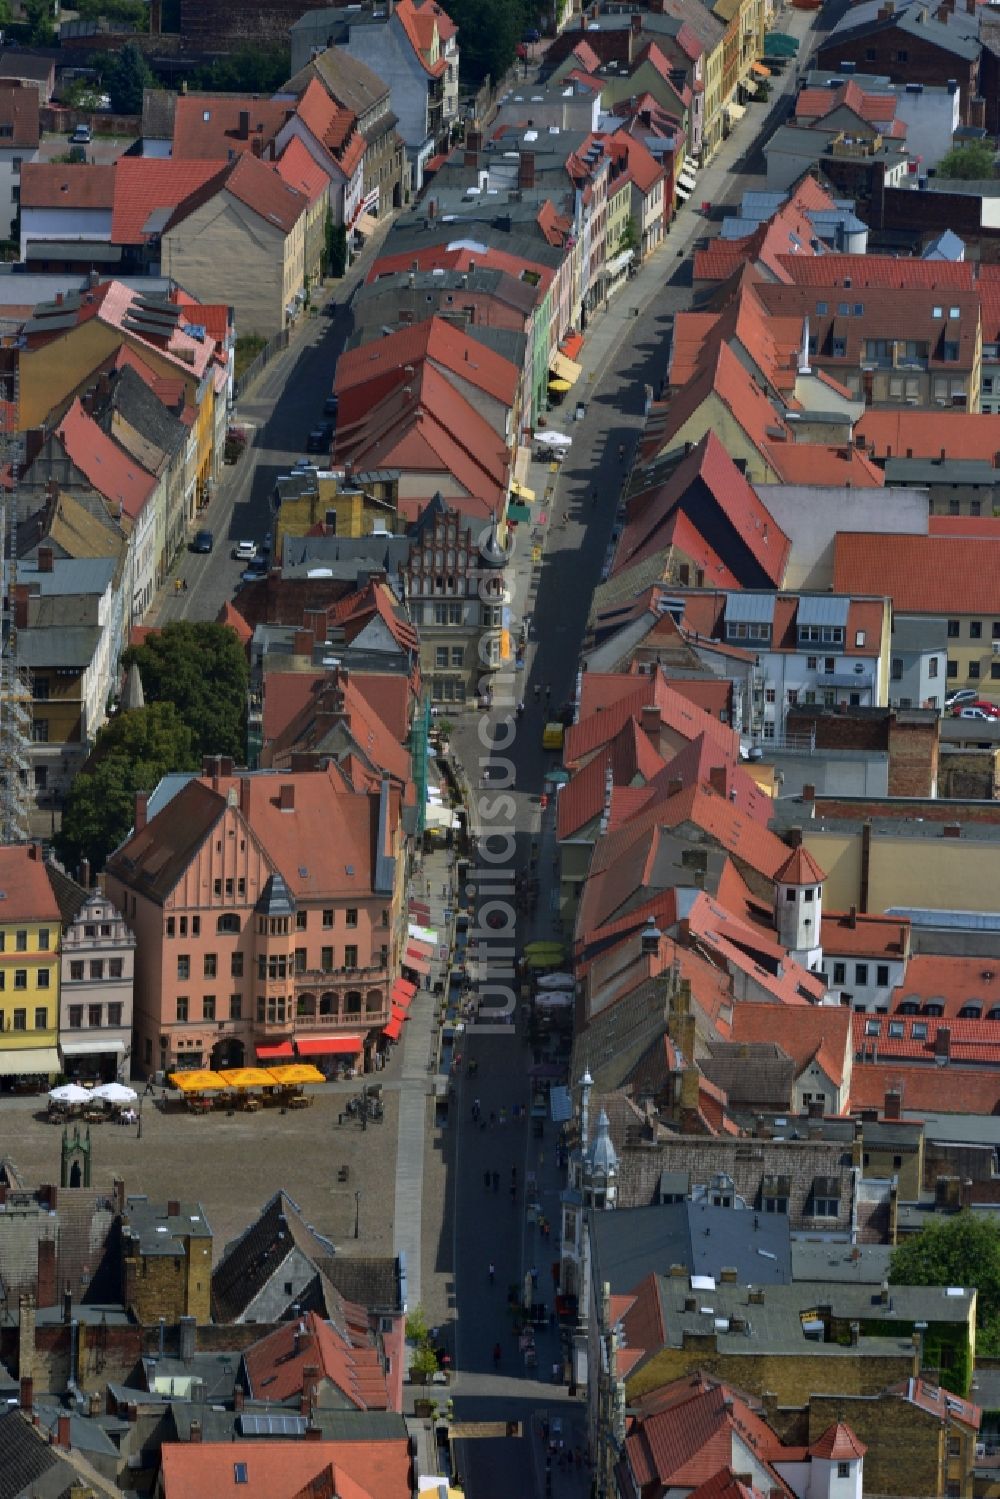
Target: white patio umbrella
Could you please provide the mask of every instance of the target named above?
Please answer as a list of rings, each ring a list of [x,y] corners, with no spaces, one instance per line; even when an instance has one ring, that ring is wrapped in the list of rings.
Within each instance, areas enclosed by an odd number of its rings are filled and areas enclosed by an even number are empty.
[[[82,1103],[88,1100],[91,1095],[88,1090],[77,1084],[70,1082],[56,1087],[50,1090],[48,1096],[50,1100],[56,1103],[70,1105]]]
[[[539,977],[537,981],[539,989],[554,990],[575,990],[575,980],[571,974],[556,972]]]
[[[562,433],[549,429],[534,433],[534,443],[539,446],[566,448],[572,445],[572,438]]]
[[[134,1102],[138,1096],[135,1090],[117,1082],[110,1082],[94,1089],[90,1096],[95,1097],[107,1102],[115,1104],[122,1104]]]

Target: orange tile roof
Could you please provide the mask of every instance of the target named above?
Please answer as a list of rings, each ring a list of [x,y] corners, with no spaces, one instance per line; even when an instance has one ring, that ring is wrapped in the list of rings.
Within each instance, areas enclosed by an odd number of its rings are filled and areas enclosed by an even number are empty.
[[[557,835],[559,839],[569,838],[600,817],[607,797],[614,811],[614,791],[621,788],[647,785],[664,767],[665,762],[634,718],[629,718],[602,750],[577,771],[559,794],[557,813]],[[609,798],[607,783],[609,770],[611,775],[612,790]]]
[[[244,617],[236,608],[231,600],[227,600],[220,611],[217,622],[232,628],[244,647],[248,646],[253,637],[253,632]]]
[[[965,1064],[938,1066],[881,1061],[876,1063],[854,1062],[850,1092],[850,1109],[883,1108],[886,1092],[901,1091],[903,1110],[916,1114],[937,1112],[991,1115],[1000,1113],[1000,1068],[985,1070],[971,1069]]]
[[[707,433],[665,480],[643,487],[643,476],[640,470],[627,505],[625,525],[615,553],[614,574],[662,547],[661,528],[677,507],[682,507],[696,532],[703,525],[711,539],[712,548],[743,586],[780,586],[791,544],[712,430]]]
[[[458,240],[453,245],[439,244],[380,256],[373,264],[366,278],[366,284],[371,284],[383,277],[398,272],[409,273],[414,267],[418,270],[432,270],[436,268],[469,271],[471,267],[506,271],[521,283],[529,276],[537,294],[539,305],[555,279],[556,273],[552,267],[488,246],[485,251],[470,248]]]
[[[5,923],[36,921],[58,923],[60,919],[59,907],[42,858],[40,844],[23,845],[0,845],[0,889],[3,893],[1,921]]]
[[[889,457],[942,458],[952,456],[995,463],[1000,452],[1000,415],[951,411],[867,409],[855,426],[855,437],[864,439],[866,445],[876,459],[883,460]]]
[[[639,1492],[687,1489],[707,1481],[733,1461],[734,1450],[748,1449],[753,1452],[758,1469],[767,1472],[769,1489],[780,1494],[788,1492],[777,1472],[769,1467],[770,1458],[780,1461],[783,1449],[774,1432],[733,1386],[713,1382],[665,1405],[657,1401],[658,1391],[654,1393],[648,1411],[639,1399],[624,1442],[628,1465]]]
[[[738,970],[756,986],[768,993],[778,1007],[820,1006],[825,993],[825,982],[793,960],[778,941],[772,927],[759,922],[752,924],[735,916],[705,892],[696,897],[688,913],[688,939],[730,971]]]
[[[1000,616],[1000,541],[965,537],[897,535],[891,537],[881,533],[837,533],[834,545],[834,592],[881,593],[891,598],[896,612],[951,615],[972,614]]]
[[[847,1461],[863,1458],[867,1450],[866,1444],[862,1443],[847,1424],[838,1421],[830,1426],[809,1448],[810,1457],[826,1460]]]
[[[564,762],[568,767],[581,763],[610,740],[630,718],[641,718],[643,706],[659,707],[661,724],[689,741],[704,732],[727,750],[738,744],[738,736],[734,730],[718,721],[667,686],[661,674],[638,678],[625,675],[630,689],[603,711],[591,711],[587,702],[595,690],[590,679],[599,679],[606,674],[586,673],[584,681],[584,692],[581,698],[579,721],[568,729],[565,737]],[[624,674],[607,674],[619,678]]]
[[[901,959],[909,944],[910,923],[908,918],[890,917],[878,915],[823,912],[821,926],[821,944],[827,953],[837,956]]]
[[[804,88],[796,99],[795,114],[798,119],[820,120],[839,107],[847,107],[862,120],[870,124],[882,124],[894,121],[898,102],[894,93],[880,94],[864,91],[856,81],[852,79],[836,88]]]
[[[206,159],[218,163],[228,161],[230,154],[252,150],[255,142],[267,144],[278,134],[292,110],[292,102],[258,95],[218,94],[180,94],[176,97],[172,148],[174,160]],[[248,117],[247,133],[243,135],[241,117],[245,113]],[[148,163],[151,158],[137,158]]]
[[[283,181],[276,168],[248,152],[223,167],[179,204],[164,229],[165,233],[177,227],[194,211],[223,192],[227,192],[252,210],[262,219],[276,226],[286,235],[290,233],[306,208],[308,200],[304,194]]]
[[[287,184],[303,193],[311,204],[324,197],[329,187],[329,179],[327,175],[313,158],[303,142],[296,135],[290,141],[276,163],[277,172]]]
[[[321,1378],[329,1381],[350,1405],[361,1410],[387,1410],[388,1396],[385,1375],[369,1327],[369,1315],[364,1308],[342,1300],[338,1327],[312,1312],[279,1326],[246,1349],[243,1356],[243,1368],[251,1398],[279,1403],[302,1393],[305,1368],[315,1365]]]
[[[411,1457],[406,1436],[397,1439],[374,1441],[311,1441],[272,1439],[197,1444],[164,1441],[160,1455],[164,1499],[220,1499],[221,1495],[236,1494],[233,1465],[238,1462],[246,1468],[246,1483],[239,1483],[239,1499],[301,1499],[319,1479],[322,1493],[343,1495],[347,1499],[410,1499],[412,1492]]]
[[[813,857],[803,845],[793,850],[786,861],[776,873],[776,882],[788,884],[803,885],[822,884],[827,876]]]
[[[851,1011],[841,1007],[810,1004],[799,1006],[749,1002],[734,1005],[732,1024],[732,1040],[738,1043],[772,1042],[778,1044],[794,1062],[798,1077],[815,1059],[836,1086],[842,1084],[851,1049]]]
[[[119,504],[133,522],[140,514],[156,487],[156,479],[105,433],[85,410],[79,400],[74,400],[58,429],[58,435],[71,461],[83,472],[94,489],[112,505]]]
[[[954,1416],[967,1426],[976,1430],[980,1429],[982,1410],[978,1405],[954,1395],[952,1391],[929,1383],[921,1378],[912,1378],[890,1387],[889,1393],[896,1394],[938,1417],[948,1426]]]
[[[996,1066],[1000,1063],[1000,1020],[941,1018],[897,1014],[889,1016],[854,1013],[853,1018],[853,1043],[857,1053],[867,1049],[873,1060],[896,1058],[936,1065],[935,1046],[939,1033],[947,1031],[951,1062]]]
[[[176,209],[194,192],[219,173],[225,158],[210,160],[184,160],[121,156],[116,163],[111,236],[115,244],[141,245],[159,234],[163,226],[162,211]]]
[[[441,55],[433,65],[428,59],[432,50],[435,30],[442,41],[456,34],[457,29],[435,0],[396,0],[394,14],[400,21],[417,58],[426,72],[435,77],[441,76],[447,69],[447,60]]]
[[[985,1017],[1000,1015],[1000,966],[994,966],[991,960],[976,956],[921,954],[910,956],[902,985],[893,992],[891,1009],[898,1014],[904,1005],[916,1004],[922,1011],[926,1005],[940,1006],[944,1018],[956,1018],[964,1007],[978,1005],[980,1014]]]
[[[0,89],[0,124],[9,128],[2,138],[7,151],[21,148],[27,150],[37,148],[39,143],[39,94],[33,84],[3,85]]]
[[[357,116],[352,110],[334,100],[318,79],[314,77],[299,100],[295,111],[299,118],[317,142],[321,145],[337,160],[345,174],[350,177],[364,152],[364,140],[357,128]]]
[[[404,384],[414,378],[407,368],[427,359],[507,405],[514,405],[520,373],[513,363],[470,336],[466,331],[442,316],[434,315],[418,323],[407,326],[343,352],[337,361],[335,388],[342,402],[349,391],[387,377]]]
[[[664,431],[658,445],[660,451],[668,451],[673,440],[709,399],[714,397],[720,401],[749,441],[764,458],[766,447],[776,439],[789,437],[788,429],[772,403],[725,342],[718,347],[713,360],[670,399]]]
[[[992,540],[1000,539],[1000,516],[953,516],[931,515],[928,519],[928,534],[939,536],[958,536]]]
[[[873,254],[859,255],[829,253],[818,257],[790,255],[780,257],[787,279],[797,285],[833,288],[848,286],[853,290],[875,288],[974,290],[976,286],[976,268],[973,262],[927,261],[916,258]]]
[[[785,484],[861,488],[884,487],[885,473],[866,453],[854,447],[807,443],[766,443],[764,455]]]

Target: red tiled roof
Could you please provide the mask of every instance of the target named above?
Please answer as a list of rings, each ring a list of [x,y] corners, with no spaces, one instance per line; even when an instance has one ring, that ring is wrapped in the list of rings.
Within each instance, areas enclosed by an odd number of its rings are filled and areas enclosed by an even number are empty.
[[[607,675],[620,678],[622,674],[586,673],[581,697],[579,721],[568,729],[565,737],[564,762],[567,766],[582,763],[596,750],[609,741],[630,718],[641,718],[643,706],[659,707],[661,725],[690,740],[705,732],[720,745],[729,750],[738,745],[738,736],[734,730],[718,721],[667,686],[662,676],[657,674],[640,678],[625,676],[630,690],[614,697],[610,706],[601,711],[590,707],[594,693],[601,688],[601,679]]]
[[[220,611],[218,618],[218,622],[233,629],[244,648],[249,644],[253,636],[253,632],[241,613],[237,609],[231,600],[227,600]]]
[[[519,282],[524,282],[530,276],[540,304],[557,274],[551,267],[489,246],[486,251],[471,249],[458,239],[453,245],[441,244],[380,256],[373,264],[366,278],[366,284],[371,284],[383,277],[398,272],[408,273],[415,263],[417,271],[432,270],[436,268],[467,271],[473,263],[477,268],[496,269],[508,272]]]
[[[25,921],[60,922],[59,907],[42,858],[40,845],[23,845],[0,845],[0,889],[3,893],[3,922]]]
[[[112,209],[114,200],[116,165],[72,164],[29,162],[22,165],[20,179],[20,201],[22,208],[77,209]]]
[[[0,124],[10,129],[2,138],[5,149],[22,148],[28,150],[37,148],[40,136],[39,127],[39,92],[33,85],[12,86],[4,84],[0,89]]]
[[[689,936],[698,947],[730,971],[738,970],[756,986],[766,992],[777,1006],[785,1008],[819,1007],[825,993],[825,983],[794,960],[780,944],[772,930],[761,924],[751,925],[737,917],[703,891],[696,898],[688,913]]]
[[[816,257],[785,255],[780,258],[788,280],[796,285],[832,288],[842,288],[849,282],[852,289],[884,288],[973,290],[976,286],[976,268],[973,262],[927,261],[915,258],[873,254],[859,255],[830,253]],[[876,416],[897,414],[877,411]]]
[[[324,171],[314,160],[305,144],[296,135],[289,142],[276,164],[279,174],[286,183],[304,194],[311,204],[328,192],[329,179]]]
[[[656,1409],[656,1391],[648,1414],[640,1397],[625,1443],[629,1465],[641,1491],[654,1484],[657,1490],[693,1487],[716,1475],[744,1446],[752,1451],[759,1465],[766,1467],[772,1454],[780,1460],[781,1450],[777,1436],[732,1386],[712,1383],[708,1388],[692,1390],[688,1396]],[[769,1484],[780,1493],[785,1486],[772,1469]]]
[[[792,851],[787,860],[776,873],[775,880],[779,883],[802,885],[820,884],[826,880],[826,874],[804,846],[800,846]]]
[[[661,527],[679,505],[696,528],[707,519],[714,551],[729,553],[723,560],[745,586],[759,586],[766,580],[780,587],[791,544],[712,430],[708,432],[665,481],[634,490],[628,502],[626,522],[615,555],[615,573],[662,547]],[[717,513],[706,515],[705,496],[699,492],[689,498],[689,493],[698,482],[706,488]],[[753,560],[742,575],[737,565],[745,548]],[[720,533],[719,518],[728,534]]]
[[[350,178],[364,153],[365,145],[364,140],[357,128],[357,116],[352,110],[334,100],[318,79],[313,78],[298,102],[296,111],[300,120],[317,142],[323,146],[338,163],[345,174]]]
[[[276,168],[247,152],[225,166],[182,201],[167,223],[164,232],[172,231],[196,210],[222,192],[227,192],[286,235],[290,233],[307,206],[307,196],[283,181]]]
[[[892,995],[892,1009],[898,1013],[904,1004],[917,1004],[921,1009],[930,1004],[942,1006],[942,1019],[957,1018],[963,1007],[978,1004],[981,1017],[1000,1016],[1000,966],[994,966],[990,959],[954,955],[916,954],[909,959],[903,983]]]
[[[731,1467],[727,1466],[722,1468],[711,1478],[691,1492],[686,1499],[765,1499],[764,1492],[756,1487],[747,1485],[733,1473]]]
[[[733,684],[730,680],[685,678],[671,676],[669,669],[665,669],[664,678],[668,686],[721,722],[730,722],[733,700]],[[664,616],[675,633],[677,628],[670,616]]]
[[[256,1439],[219,1443],[164,1442],[161,1452],[163,1499],[218,1499],[234,1490],[234,1465],[239,1462],[246,1470],[246,1484],[240,1483],[239,1499],[302,1499],[307,1494],[338,1495],[345,1499],[411,1499],[411,1456],[406,1435],[395,1439],[318,1441]]]
[[[658,451],[668,451],[673,440],[711,397],[718,399],[750,442],[764,457],[766,446],[788,432],[775,407],[726,343],[720,343],[713,361],[670,398],[664,432],[658,444]]]
[[[821,924],[821,945],[831,956],[840,956],[901,959],[909,944],[910,919],[877,915],[824,912]]]
[[[388,1394],[384,1372],[370,1333],[368,1314],[364,1308],[343,1300],[339,1327],[312,1313],[283,1324],[244,1351],[244,1368],[251,1398],[278,1403],[302,1393],[305,1368],[315,1365],[321,1378],[330,1381],[351,1406],[363,1410],[387,1410]]]
[[[824,1460],[848,1461],[863,1458],[867,1450],[866,1445],[860,1441],[848,1425],[839,1421],[830,1426],[809,1448],[810,1456]]]
[[[845,106],[862,120],[870,124],[881,124],[895,120],[897,101],[895,94],[878,94],[864,91],[855,80],[849,80],[836,88],[807,88],[802,90],[796,102],[795,115],[799,119],[820,120],[837,108]]]
[[[428,59],[433,45],[435,29],[440,40],[444,40],[455,34],[457,29],[435,0],[397,0],[394,13],[398,18],[419,62],[430,75],[438,78],[447,68],[446,59],[441,55],[433,65]]]
[[[859,488],[883,487],[885,482],[884,470],[872,461],[866,453],[854,447],[807,443],[786,443],[765,444],[765,457],[785,484]],[[823,379],[823,373],[816,371],[818,378]]]
[[[749,1002],[734,1005],[732,1024],[732,1040],[738,1043],[772,1042],[778,1044],[794,1062],[798,1077],[815,1059],[837,1087],[842,1083],[851,1049],[851,1012],[845,1008],[812,1004],[797,1006]]]
[[[251,152],[255,142],[267,144],[278,134],[292,108],[292,102],[255,95],[197,94],[181,94],[176,97],[172,151],[174,160],[211,160],[217,164],[228,160],[231,153]],[[245,113],[248,118],[246,134],[242,128],[242,117]],[[151,158],[140,158],[147,163]]]
[[[883,533],[837,533],[834,544],[834,592],[881,593],[891,598],[895,611],[950,615],[959,614],[1000,615],[1000,541],[961,537],[903,535],[889,536]]]
[[[934,458],[952,456],[994,463],[1000,448],[1000,415],[947,411],[867,409],[855,426],[855,438],[863,438],[866,446],[878,460],[894,457]]]
[[[577,772],[559,794],[557,813],[557,836],[561,839],[569,838],[600,816],[606,800],[608,771],[612,779],[611,807],[614,803],[614,789],[647,785],[664,767],[664,760],[634,719],[630,717],[601,751]]]
[[[163,229],[163,209],[175,210],[189,196],[217,174],[224,163],[220,160],[184,160],[121,156],[115,165],[114,194],[111,236],[115,244],[141,245]]]
[[[938,536],[957,536],[987,540],[1000,539],[1000,516],[955,516],[929,515],[928,520],[928,534]]]
[[[932,1066],[880,1061],[876,1063],[854,1062],[850,1091],[850,1106],[853,1111],[863,1108],[883,1108],[886,1092],[901,1091],[903,1110],[912,1113],[964,1113],[990,1115],[1000,1113],[1000,1069],[975,1070],[963,1065]]]
[[[906,1015],[869,1015],[858,1012],[853,1015],[853,1045],[859,1054],[865,1047],[880,1058],[897,1058],[934,1064],[936,1039],[940,1032],[947,1032],[951,1061],[997,1066],[1000,1062],[1000,1020],[947,1018]]]
[[[135,521],[156,487],[156,480],[102,430],[84,409],[79,400],[74,400],[58,429],[58,435],[71,461],[83,472],[94,489],[112,505],[120,503],[124,512]]]
[[[520,373],[512,362],[487,347],[445,318],[435,315],[343,352],[337,361],[335,388],[342,402],[349,391],[376,381],[407,384],[414,375],[407,369],[427,359],[506,405],[514,405]]]

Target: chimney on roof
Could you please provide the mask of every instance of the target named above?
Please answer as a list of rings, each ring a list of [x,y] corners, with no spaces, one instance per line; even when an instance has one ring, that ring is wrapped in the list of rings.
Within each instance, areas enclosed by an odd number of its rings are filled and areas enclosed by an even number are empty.
[[[140,791],[135,793],[134,832],[138,832],[145,828],[147,821],[147,813],[149,796],[146,792]]]
[[[313,631],[305,629],[300,629],[295,632],[293,643],[293,656],[311,656],[315,640]]]
[[[661,709],[656,703],[643,705],[641,712],[641,729],[658,748],[661,725]]]
[[[190,1423],[189,1434],[189,1441],[193,1444],[202,1444],[202,1424],[200,1419],[192,1419]]]
[[[282,783],[279,789],[279,808],[282,812],[293,811],[295,806],[295,788],[294,783]]]
[[[857,929],[857,906],[853,904],[849,907],[848,918],[848,927],[852,930]]]
[[[52,573],[54,565],[54,555],[52,545],[40,545],[38,549],[38,571],[41,573]]]
[[[898,1089],[886,1090],[884,1097],[884,1119],[889,1120],[897,1120],[901,1119],[902,1094]]]
[[[802,828],[796,825],[791,827],[786,830],[785,840],[791,849],[795,849],[802,846],[803,838]]]
[[[634,11],[630,17],[630,28],[632,36],[637,36],[641,34],[642,30],[642,15]]]
[[[436,198],[432,196],[428,199],[427,208],[427,216],[429,220],[434,220],[437,213],[437,207]]]
[[[250,776],[240,776],[240,810],[245,818],[250,816]]]
[[[951,1032],[949,1026],[939,1026],[934,1036],[934,1056],[946,1061],[950,1059],[951,1051]]]
[[[19,1404],[21,1409],[30,1414],[33,1408],[33,1377],[29,1375],[21,1376],[20,1383],[20,1387]]]
[[[310,1421],[306,1427],[303,1436],[304,1440],[309,1441],[317,1441],[321,1440],[323,1435],[322,1428],[318,1425]]]
[[[711,766],[709,774],[709,784],[720,796],[727,797],[729,793],[728,784],[728,771],[725,765]]]
[[[248,140],[250,131],[250,115],[249,110],[241,109],[239,113],[238,137],[243,140]]]
[[[518,189],[532,189],[535,185],[535,155],[533,151],[522,151],[519,156],[518,179]]]
[[[69,1412],[59,1412],[57,1419],[57,1426],[53,1444],[64,1450],[69,1450],[71,1446],[71,1416]]]

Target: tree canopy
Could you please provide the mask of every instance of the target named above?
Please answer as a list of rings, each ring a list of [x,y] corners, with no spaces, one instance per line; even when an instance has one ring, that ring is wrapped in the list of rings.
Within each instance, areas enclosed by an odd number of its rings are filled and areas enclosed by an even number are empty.
[[[448,0],[448,13],[460,30],[460,65],[463,82],[477,87],[488,74],[494,82],[499,81],[514,62],[516,48],[526,27],[532,23],[535,7],[524,0]]]
[[[144,90],[155,86],[156,81],[139,47],[133,42],[126,42],[117,55],[98,55],[93,64],[100,72],[104,86],[111,99],[112,108],[116,113],[138,115],[142,112]]]
[[[890,1263],[889,1279],[894,1284],[974,1287],[978,1290],[977,1325],[981,1334],[976,1344],[985,1352],[1000,1348],[1000,1225],[988,1219],[964,1211],[931,1223],[918,1234],[904,1240],[894,1250]]]
[[[151,791],[166,772],[198,769],[193,735],[171,702],[160,702],[123,713],[111,720],[100,732],[87,770],[73,779],[56,842],[61,860],[72,870],[85,856],[95,870],[102,868],[111,852],[123,841],[133,823],[136,791]]]
[[[266,48],[248,45],[235,52],[194,69],[188,79],[189,87],[194,91],[272,93],[280,89],[290,76],[290,49],[279,45]]]
[[[973,141],[954,147],[937,163],[936,177],[970,180],[990,179],[994,177],[996,150],[991,141]]]
[[[244,649],[231,627],[208,621],[168,623],[161,632],[150,634],[141,646],[128,649],[123,658],[124,669],[137,663],[146,703],[172,703],[191,733],[198,764],[207,755],[228,755],[241,762],[245,757],[245,722],[248,669]]]

